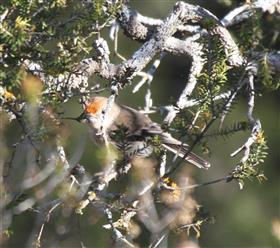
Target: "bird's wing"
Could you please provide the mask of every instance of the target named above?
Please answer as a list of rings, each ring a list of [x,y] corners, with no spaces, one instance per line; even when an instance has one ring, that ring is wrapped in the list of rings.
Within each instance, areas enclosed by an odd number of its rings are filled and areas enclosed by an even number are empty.
[[[120,126],[126,126],[128,130],[128,133],[132,135],[137,134],[141,134],[142,130],[147,128],[152,125],[152,122],[149,117],[129,107],[122,105],[120,106],[119,106],[121,110],[115,121],[114,121],[112,129],[116,129]]]
[[[194,165],[200,168],[208,169],[210,167],[210,163],[204,159],[192,152],[190,152],[190,148],[188,144],[183,143],[176,139],[172,137],[169,133],[165,132],[164,132],[156,126],[155,126],[154,130],[152,129],[148,132],[152,135],[157,135],[161,138],[162,146],[166,149],[170,151]]]

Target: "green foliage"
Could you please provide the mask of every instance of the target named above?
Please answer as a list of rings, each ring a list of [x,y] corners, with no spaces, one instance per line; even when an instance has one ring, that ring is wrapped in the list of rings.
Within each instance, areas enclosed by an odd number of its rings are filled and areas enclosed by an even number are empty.
[[[177,114],[175,119],[174,120],[171,125],[171,128],[175,130],[178,134],[179,136],[183,136],[185,135],[187,130],[190,126],[190,124],[194,115],[194,113],[189,110],[185,109],[181,109],[179,113]],[[167,129],[166,131],[171,131]]]
[[[238,181],[241,189],[243,188],[244,184],[244,180],[247,179],[252,180],[253,178],[257,178],[260,182],[264,179],[266,179],[263,173],[264,172],[259,171],[257,167],[255,167],[259,164],[264,162],[264,158],[268,155],[267,154],[266,150],[268,149],[265,138],[263,132],[260,132],[257,137],[257,141],[251,146],[249,156],[245,163],[240,163],[234,170],[232,173],[233,177]]]
[[[255,51],[260,49],[263,48],[261,41],[263,37],[262,24],[262,13],[259,12],[255,10],[252,16],[246,22],[242,22],[241,27],[238,27],[236,34],[238,37],[239,42],[241,51],[248,54],[249,53],[253,50]]]
[[[245,53],[246,56],[251,56],[252,51],[256,52],[265,49],[275,50],[279,50],[280,38],[277,31],[280,24],[280,20],[276,16],[270,15],[264,15],[261,11],[255,10],[252,14],[249,19],[234,27],[234,33],[237,38],[241,51]]]
[[[273,91],[279,89],[280,87],[280,79],[279,75],[275,75],[268,64],[267,57],[268,56],[264,56],[262,60],[261,60],[259,64],[260,64],[258,72],[258,80],[257,80],[265,89],[269,91]]]
[[[229,88],[229,82],[228,75],[230,67],[227,64],[227,58],[222,45],[217,37],[214,36],[210,39],[202,39],[204,57],[203,58],[205,62],[203,69],[197,80],[197,86],[194,92],[194,98],[200,100],[196,110],[184,109],[179,112],[173,122],[172,127],[178,132],[180,136],[185,136],[187,132],[193,136],[198,137],[201,135],[201,130],[204,129],[211,119],[215,119],[225,111],[225,106],[228,100],[227,97],[219,102],[213,99]],[[240,127],[235,126],[225,130],[221,130],[221,134],[217,133],[214,135],[225,135],[235,131],[239,131]],[[195,122],[192,126],[193,122],[195,118]],[[190,135],[187,137],[191,138]]]
[[[252,147],[252,151],[247,161],[247,164],[253,166],[255,166],[260,163],[263,163],[266,156],[267,156],[267,152],[266,151],[268,148],[263,131],[258,135],[257,140]]]
[[[0,234],[3,235],[3,239],[5,237],[6,238],[10,238],[14,233],[12,229],[9,228],[5,230],[4,229],[3,233]]]
[[[4,15],[3,21],[0,25],[0,83],[5,85],[9,89],[14,91],[18,88],[22,78],[21,73],[22,64],[24,60],[29,59],[36,63],[40,64],[46,73],[50,75],[57,76],[62,73],[74,71],[75,65],[91,51],[91,44],[90,40],[94,37],[116,13],[122,2],[109,5],[102,0],[90,2],[82,1],[64,1],[66,0],[36,1],[13,0],[7,1],[0,5],[0,15]]]
[[[159,135],[154,135],[156,136],[151,137],[147,142],[148,145],[152,145],[153,147],[153,156],[158,159],[158,161],[161,159],[165,152],[166,151],[162,148],[161,143],[162,145],[162,141]]]
[[[237,122],[225,127],[221,128],[220,129],[209,134],[206,134],[205,137],[212,137],[216,138],[220,137],[227,138],[232,135],[236,133],[236,132],[245,131],[248,129],[248,123],[245,121],[239,121],[241,122]]]
[[[201,103],[200,108],[201,111],[209,111],[212,116],[217,116],[222,111],[218,107],[214,100],[215,96],[220,95],[224,88],[227,83],[228,79],[227,73],[228,75],[229,68],[226,62],[227,58],[222,45],[215,35],[212,39],[208,39],[203,41],[204,49],[203,48],[205,64],[202,71],[198,79],[198,85],[196,93],[196,98],[200,100]]]

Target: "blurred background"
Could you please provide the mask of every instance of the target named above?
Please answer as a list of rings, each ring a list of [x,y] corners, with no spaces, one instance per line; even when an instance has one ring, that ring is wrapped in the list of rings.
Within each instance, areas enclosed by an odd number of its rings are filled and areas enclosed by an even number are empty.
[[[238,184],[234,181],[227,183],[220,183],[195,189],[194,198],[215,218],[214,224],[206,224],[202,226],[201,235],[199,242],[200,247],[280,247],[280,241],[274,236],[275,222],[280,220],[280,131],[280,91],[276,92],[265,92],[256,98],[254,117],[260,119],[267,138],[268,149],[268,155],[261,167],[268,180],[261,183],[257,181],[246,181],[244,189],[240,190]],[[155,106],[167,105],[173,99],[177,99],[185,84],[190,63],[190,60],[184,57],[167,56],[162,62],[154,77],[152,84],[152,96]],[[230,159],[230,154],[243,144],[248,136],[249,132],[240,132],[229,138],[208,139],[212,155],[208,158],[212,165],[211,169],[205,170],[190,169],[190,173],[197,184],[226,176],[234,167],[235,162],[241,157]],[[72,232],[72,236],[62,241],[58,246],[65,247],[77,247],[81,236],[86,247],[101,247],[107,243],[110,247],[110,233],[99,228],[104,220],[91,213],[90,216],[87,212],[82,216],[74,216],[71,220],[76,226]],[[100,168],[100,164],[96,160],[96,156],[93,145],[87,136],[87,131],[83,125],[69,121],[66,125],[67,134],[66,147],[67,155],[71,157],[78,147],[84,146],[84,151],[81,157],[80,164],[84,165],[89,172],[97,172]],[[131,6],[142,14],[156,18],[165,18],[172,8],[176,1],[170,0],[137,0],[129,2]],[[10,247],[20,247],[26,240],[29,231],[28,224],[33,221],[32,213],[17,216],[12,228],[17,235],[6,244]],[[142,87],[140,91],[135,94],[131,92],[133,86],[127,86],[117,98],[117,102],[136,108],[143,107],[146,87]],[[231,9],[226,1],[186,1],[190,3],[201,5],[219,17],[223,17]],[[245,98],[240,97],[231,114],[226,117],[225,125],[236,122],[236,120],[246,120],[247,107]],[[120,33],[119,42],[119,52],[128,59],[141,44],[130,40]],[[78,116],[82,109],[76,98],[64,105],[65,116]],[[8,141],[12,144],[16,133],[16,123],[7,130]],[[51,221],[46,228],[46,232],[52,233],[54,227],[57,231],[60,228]],[[161,122],[163,117],[158,114],[149,115],[154,121]],[[92,82],[105,83],[97,77],[93,77]],[[108,34],[104,32],[103,37],[109,41]],[[171,239],[171,246],[177,242]],[[105,91],[103,95],[107,95],[110,93]],[[118,58],[114,60],[119,64]]]

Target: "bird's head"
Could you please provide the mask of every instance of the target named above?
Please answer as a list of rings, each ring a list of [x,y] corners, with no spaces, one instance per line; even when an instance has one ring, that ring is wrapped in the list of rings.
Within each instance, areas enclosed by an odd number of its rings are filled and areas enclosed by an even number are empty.
[[[99,119],[103,112],[106,108],[108,100],[108,98],[99,96],[98,96],[91,98],[89,101],[84,104],[84,109],[82,113],[77,119],[77,121],[82,122],[89,122],[92,120]]]

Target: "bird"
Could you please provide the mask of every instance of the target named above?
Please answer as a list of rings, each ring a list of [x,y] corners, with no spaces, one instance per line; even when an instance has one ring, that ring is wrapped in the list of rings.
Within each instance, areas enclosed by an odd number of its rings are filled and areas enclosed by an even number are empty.
[[[134,156],[144,157],[148,157],[152,154],[154,147],[149,140],[155,137],[158,137],[160,141],[160,146],[164,149],[169,151],[184,159],[188,162],[200,168],[207,169],[210,167],[210,163],[194,153],[190,151],[189,145],[174,138],[170,133],[163,130],[159,124],[154,122],[146,115],[133,108],[124,105],[120,105],[114,102],[109,106],[107,97],[99,96],[94,96],[84,104],[84,109],[80,116],[74,119],[80,122],[88,124],[89,136],[97,146],[104,146],[106,142],[113,144],[116,147],[120,149],[122,146],[116,136],[117,131],[121,128],[124,128],[126,134],[125,139],[125,156],[131,160]]]

